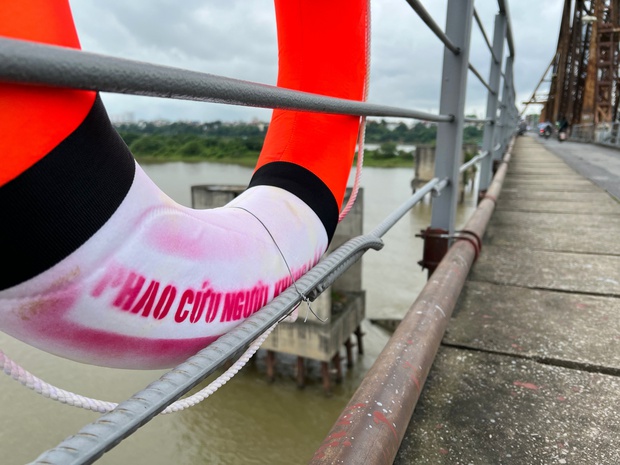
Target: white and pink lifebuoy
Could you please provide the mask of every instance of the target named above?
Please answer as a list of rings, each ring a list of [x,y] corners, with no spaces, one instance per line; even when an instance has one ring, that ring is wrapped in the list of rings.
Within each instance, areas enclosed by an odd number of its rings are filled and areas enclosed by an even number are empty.
[[[97,93],[0,82],[0,127],[3,135],[0,146],[0,206],[4,216],[0,236],[4,269],[0,284],[0,330],[37,348],[72,360],[104,366],[138,369],[168,368],[184,361],[257,311],[319,261],[334,233],[355,151],[359,117],[275,110],[249,188],[225,207],[209,210],[194,210],[175,203],[154,184],[135,161],[111,125]],[[365,99],[368,62],[367,30],[369,21],[369,1],[275,1],[280,55],[277,86],[360,101]],[[0,6],[0,36],[80,48],[68,1],[31,0],[3,2]],[[37,22],[42,12],[50,19],[44,26]]]

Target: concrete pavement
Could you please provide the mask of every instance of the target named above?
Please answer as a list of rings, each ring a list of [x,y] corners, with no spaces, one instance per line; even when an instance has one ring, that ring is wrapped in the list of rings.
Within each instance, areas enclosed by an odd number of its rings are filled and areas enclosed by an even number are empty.
[[[620,203],[612,196],[620,193],[620,164],[605,163],[617,154],[589,157],[589,146],[548,140],[546,144],[528,136],[517,139],[504,187],[485,237],[481,255],[471,272],[394,463],[398,465],[421,464],[529,465],[534,464],[619,464],[620,457]],[[550,151],[552,141],[565,153],[561,158]],[[575,171],[567,161],[584,173],[599,178],[591,180]]]
[[[561,142],[554,138],[546,139],[538,138],[540,143],[548,150],[559,157],[578,173],[582,175],[618,199],[620,199],[620,150],[613,148],[595,144],[589,144],[569,141]]]

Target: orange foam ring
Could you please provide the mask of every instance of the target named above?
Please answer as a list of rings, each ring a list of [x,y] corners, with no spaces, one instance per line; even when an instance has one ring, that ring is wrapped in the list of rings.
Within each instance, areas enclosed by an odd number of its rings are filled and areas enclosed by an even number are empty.
[[[279,56],[278,86],[298,90],[359,101],[364,99],[367,57],[368,0],[318,0],[308,1],[276,0]],[[0,186],[13,179],[41,159],[77,128],[89,112],[96,96],[95,92],[5,83],[0,83],[0,126],[4,135],[0,140],[0,151],[3,155]],[[353,157],[359,128],[359,118],[355,116],[319,114],[275,109],[256,169],[272,161],[286,161],[300,165],[316,174],[330,189],[341,206]],[[10,2],[0,2],[0,35],[80,49],[80,45],[68,0],[23,0]]]
[[[0,150],[2,154],[0,174],[0,185],[7,183],[41,159],[77,128],[87,115],[95,99],[95,92],[64,89],[7,83],[0,83],[0,127],[3,135],[0,139]],[[0,35],[7,37],[80,49],[80,46],[68,0],[20,0],[0,2]]]
[[[311,1],[295,0],[275,0],[278,29],[279,65],[277,86],[324,95],[360,101],[364,100],[367,69],[367,30],[369,17],[368,0],[315,0]],[[360,117],[356,116],[322,114],[284,110],[274,110],[263,148],[256,168],[275,161],[284,161],[298,164],[313,172],[329,187],[340,207],[342,203],[355,152]]]

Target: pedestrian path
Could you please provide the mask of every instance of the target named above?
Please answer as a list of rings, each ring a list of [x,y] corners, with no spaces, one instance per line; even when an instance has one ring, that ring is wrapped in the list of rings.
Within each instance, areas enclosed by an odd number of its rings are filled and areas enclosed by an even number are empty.
[[[482,252],[472,269],[395,461],[396,465],[432,464],[519,465],[548,464],[620,464],[620,203],[605,191],[577,173],[532,137],[518,137],[500,197],[484,238]]]

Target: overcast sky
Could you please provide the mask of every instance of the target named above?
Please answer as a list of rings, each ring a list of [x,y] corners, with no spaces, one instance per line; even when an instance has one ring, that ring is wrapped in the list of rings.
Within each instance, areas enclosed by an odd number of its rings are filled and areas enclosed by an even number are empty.
[[[274,6],[272,0],[70,0],[83,50],[192,70],[266,84],[275,85],[277,74],[277,50]],[[369,102],[434,113],[438,111],[443,45],[421,21],[405,0],[371,0],[371,61]],[[508,0],[515,47],[515,83],[519,110],[522,101],[528,100],[547,68],[556,50],[563,0]],[[228,105],[120,95],[104,94],[103,98],[112,119],[156,120],[231,121],[270,120],[271,110]],[[469,61],[488,80],[490,59],[488,49],[475,22],[472,29],[472,47]],[[466,112],[484,117],[486,106],[486,89],[474,74],[469,71]],[[498,11],[497,0],[476,0],[475,6],[488,36],[492,41],[494,16]],[[424,6],[443,30],[445,24],[446,0],[423,0]],[[531,106],[527,113],[540,111],[540,106]],[[542,83],[540,90],[548,90],[548,83]]]

